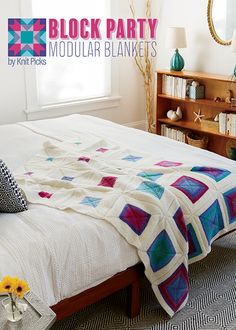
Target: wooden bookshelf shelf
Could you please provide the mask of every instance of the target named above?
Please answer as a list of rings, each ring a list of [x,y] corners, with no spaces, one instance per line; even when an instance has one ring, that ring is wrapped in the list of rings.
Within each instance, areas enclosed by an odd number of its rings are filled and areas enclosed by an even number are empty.
[[[229,82],[235,83],[236,81],[236,80],[232,75],[230,76],[209,73],[192,71],[182,71],[162,70],[158,70],[157,73],[163,75],[163,74],[170,75],[183,78],[188,78],[209,80],[214,80],[228,83]]]
[[[217,136],[223,137],[223,138],[236,140],[236,137],[231,136],[215,132],[215,131],[203,128],[202,126],[201,128],[201,124],[193,122],[183,121],[178,121],[174,122],[169,119],[165,118],[160,118],[159,117],[158,122],[169,125],[174,127],[178,127],[183,128],[187,130],[191,130],[193,131],[205,133]]]
[[[194,113],[199,111],[205,116],[204,119],[209,118],[214,118],[222,112],[232,113],[236,113],[236,107],[231,107],[231,105],[225,102],[215,102],[213,98],[218,97],[222,99],[226,98],[228,90],[232,90],[234,97],[236,97],[236,80],[229,76],[210,74],[201,72],[185,71],[180,72],[168,70],[157,70],[157,101],[156,122],[157,134],[161,134],[161,125],[164,124],[174,127],[193,131],[201,136],[208,136],[209,140],[208,147],[209,150],[224,156],[226,156],[226,143],[230,140],[236,140],[236,137],[219,133],[214,130],[203,128],[200,123],[194,123],[195,116]],[[199,99],[179,98],[177,97],[163,94],[162,89],[162,84],[164,75],[194,80],[205,86],[205,99]],[[166,115],[169,110],[176,110],[179,105],[183,113],[183,120],[174,122],[167,118]]]
[[[231,104],[228,104],[224,102],[215,102],[214,100],[204,99],[198,99],[196,100],[188,98],[179,98],[171,96],[164,94],[159,94],[158,97],[166,99],[175,100],[181,102],[187,102],[195,104],[201,105],[218,108],[222,110],[227,111],[236,112],[236,107],[232,107]]]

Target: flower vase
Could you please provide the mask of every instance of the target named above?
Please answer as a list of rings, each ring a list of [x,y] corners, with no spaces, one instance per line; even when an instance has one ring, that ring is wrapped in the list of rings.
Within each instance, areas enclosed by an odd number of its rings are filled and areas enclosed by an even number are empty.
[[[22,319],[23,315],[27,308],[27,304],[26,304],[15,297],[11,296],[9,296],[2,301],[2,304],[6,312],[6,316],[9,321],[12,322],[16,322]]]

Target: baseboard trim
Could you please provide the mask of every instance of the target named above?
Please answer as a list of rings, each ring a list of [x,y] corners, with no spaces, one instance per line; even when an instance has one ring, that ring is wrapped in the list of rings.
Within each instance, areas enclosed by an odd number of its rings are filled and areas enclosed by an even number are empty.
[[[146,120],[141,120],[143,121],[132,122],[124,124],[124,126],[125,126],[138,129],[146,131],[147,129],[147,124]]]

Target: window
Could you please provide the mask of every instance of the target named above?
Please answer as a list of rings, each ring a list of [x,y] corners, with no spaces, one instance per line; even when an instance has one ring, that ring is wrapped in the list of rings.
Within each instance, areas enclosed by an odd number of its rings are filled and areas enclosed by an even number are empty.
[[[81,51],[81,56],[77,57],[73,56],[69,57],[66,55],[63,57],[57,56],[47,56],[47,65],[37,65],[31,68],[26,67],[26,81],[28,112],[30,112],[44,109],[47,110],[53,107],[62,107],[69,104],[77,104],[77,110],[79,104],[84,106],[79,110],[90,110],[97,109],[97,105],[104,107],[104,99],[113,101],[107,107],[114,106],[114,101],[120,99],[116,96],[116,84],[114,84],[114,76],[116,71],[113,66],[111,58],[82,56],[83,46],[85,50],[90,40],[77,39],[79,40],[70,40],[70,44],[77,47],[77,54]],[[111,16],[110,0],[98,0],[100,1],[88,0],[84,1],[78,0],[71,0],[67,1],[57,0],[28,0],[28,6],[31,5],[31,15],[28,17],[53,18],[59,19],[64,18],[67,20],[74,18],[78,19],[85,18],[99,18],[102,20],[101,27],[101,32],[105,28],[102,25],[106,18]],[[94,106],[85,107],[86,103]],[[22,12],[26,12],[25,6]],[[47,53],[49,55],[49,43]],[[29,6],[27,10],[29,14]],[[62,40],[58,39],[58,43]]]

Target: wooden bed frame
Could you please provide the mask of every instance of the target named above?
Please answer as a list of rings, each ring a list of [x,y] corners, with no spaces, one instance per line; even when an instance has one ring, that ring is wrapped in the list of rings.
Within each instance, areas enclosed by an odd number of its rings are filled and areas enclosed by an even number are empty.
[[[60,320],[73,314],[80,311],[87,306],[96,302],[124,288],[127,288],[127,313],[130,318],[137,316],[140,312],[140,280],[144,269],[142,264],[138,264],[132,267],[131,267],[124,271],[117,274],[105,281],[98,285],[94,287],[84,291],[77,295],[70,298],[66,299],[51,307],[57,316],[57,320]]]
[[[60,320],[82,310],[84,308],[89,305],[99,301],[104,298],[124,288],[127,288],[127,312],[128,316],[132,318],[140,314],[140,280],[144,273],[144,266],[140,263],[124,271],[117,274],[105,281],[98,285],[94,287],[84,291],[77,295],[70,298],[66,299],[51,307],[57,316],[57,320]],[[229,232],[224,234],[216,239],[217,240],[231,233],[236,231],[235,229]]]

